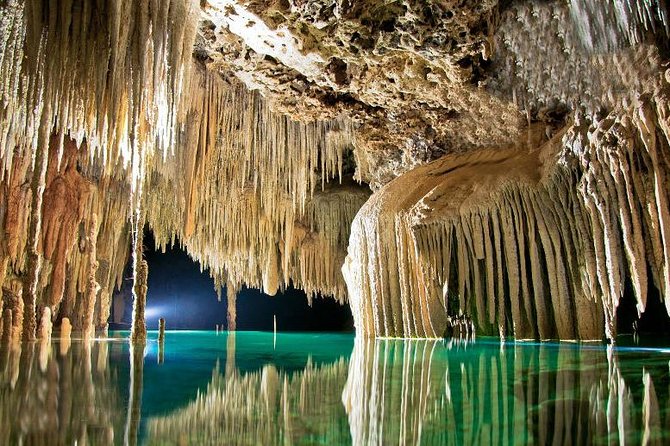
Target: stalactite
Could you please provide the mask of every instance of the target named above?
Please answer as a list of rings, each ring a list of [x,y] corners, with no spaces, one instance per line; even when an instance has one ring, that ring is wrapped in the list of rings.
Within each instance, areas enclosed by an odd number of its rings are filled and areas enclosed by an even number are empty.
[[[271,247],[268,253],[265,268],[263,272],[263,291],[270,296],[274,296],[277,292],[279,284],[279,271],[277,262],[277,255],[276,250]]]
[[[153,0],[149,2],[123,1],[102,4],[89,0],[80,5],[69,3],[58,5],[33,0],[25,2],[12,1],[3,8],[9,15],[2,34],[6,49],[1,60],[0,70],[6,75],[0,91],[4,107],[0,119],[0,131],[5,172],[10,170],[14,145],[26,149],[35,144],[35,136],[42,116],[57,112],[57,118],[49,123],[57,133],[70,134],[80,143],[86,138],[92,153],[98,153],[109,162],[106,168],[109,173],[120,157],[127,165],[134,147],[141,146],[148,151],[159,149],[166,155],[179,130],[178,123],[183,121],[181,110],[181,92],[188,79],[191,62],[191,50],[195,36],[198,7],[193,1]]]
[[[142,344],[146,341],[146,324],[144,311],[146,303],[148,272],[148,263],[142,257],[143,250],[142,243],[142,225],[138,224],[135,229],[134,249],[133,260],[133,307],[131,337],[132,342]]]
[[[77,249],[77,231],[85,214],[96,213],[101,216],[98,248],[99,280],[102,290],[99,303],[94,309],[96,327],[105,328],[109,314],[109,297],[119,282],[127,254],[128,232],[125,223],[128,213],[128,196],[142,198],[136,189],[143,184],[145,160],[160,151],[165,158],[173,148],[186,120],[183,92],[189,83],[193,47],[199,11],[197,2],[189,0],[153,0],[147,3],[128,0],[104,4],[90,0],[75,4],[11,0],[0,5],[0,70],[3,79],[0,83],[0,169],[6,213],[1,215],[6,237],[1,240],[0,267],[2,278],[20,275],[25,278],[26,330],[34,335],[34,312],[37,305],[48,305],[60,318],[71,317],[77,328],[81,328],[87,272],[84,253]]]
[[[100,287],[97,281],[96,276],[98,268],[97,252],[96,250],[98,230],[98,218],[96,214],[93,214],[90,219],[87,239],[88,253],[88,264],[87,285],[84,297],[83,303],[84,323],[82,328],[83,338],[88,339],[93,337],[95,333],[94,316],[95,305]]]
[[[645,313],[650,293],[657,288],[667,307],[670,284],[667,225],[669,211],[667,175],[670,170],[666,104],[667,83],[654,95],[640,95],[635,105],[614,109],[607,117],[577,116],[573,124],[540,149],[514,148],[449,156],[405,174],[376,193],[361,210],[353,222],[348,257],[342,270],[349,286],[351,307],[358,332],[367,336],[443,336],[450,319],[470,315],[478,333],[522,338],[615,339],[617,327],[617,310],[624,295],[624,283],[630,279],[639,314]],[[647,269],[655,281],[647,284]]]
[[[236,324],[237,310],[236,305],[237,295],[239,291],[239,286],[229,281],[226,285],[227,301],[227,331],[232,332],[236,331]]]
[[[23,328],[22,337],[28,341],[34,340],[36,335],[36,310],[37,290],[42,261],[41,254],[38,250],[38,245],[40,237],[42,212],[43,194],[45,186],[45,179],[48,161],[49,148],[46,138],[40,138],[34,160],[31,184],[30,224],[28,229],[27,252],[27,263],[23,286],[23,292],[22,296],[24,305]]]
[[[364,188],[341,179],[342,185],[332,184],[341,171],[344,155],[353,140],[351,124],[343,118],[325,122],[301,123],[275,113],[261,96],[246,91],[241,85],[228,85],[214,73],[194,69],[190,93],[189,120],[172,159],[153,158],[148,166],[143,207],[159,248],[177,240],[214,277],[227,277],[239,284],[263,289],[270,294],[283,289],[292,281],[293,285],[306,291],[310,298],[319,293],[333,296],[340,302],[346,302],[346,288],[339,271],[343,258],[350,222],[369,194]],[[176,194],[179,199],[166,203],[164,196]]]

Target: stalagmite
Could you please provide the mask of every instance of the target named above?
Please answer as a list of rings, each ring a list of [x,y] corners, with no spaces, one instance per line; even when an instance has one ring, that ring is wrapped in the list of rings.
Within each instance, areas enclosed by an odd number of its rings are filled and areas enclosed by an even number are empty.
[[[64,317],[61,322],[60,331],[60,354],[65,355],[69,350],[71,342],[71,335],[72,327],[69,319]]]
[[[40,320],[40,324],[37,335],[37,338],[42,342],[51,343],[52,329],[53,326],[52,321],[52,313],[50,307],[44,307],[42,313]]]
[[[164,364],[165,342],[165,319],[160,317],[159,322],[158,348],[158,364]]]
[[[10,344],[15,345],[20,343],[22,337],[24,310],[23,300],[19,293],[7,288],[3,288],[4,306],[3,318],[5,321],[4,326],[8,320],[11,320],[11,325],[3,327],[3,332],[10,334],[9,340]],[[11,318],[8,318],[7,314],[8,310],[11,314]]]
[[[160,343],[164,342],[165,338],[165,319],[160,317],[159,322],[159,329],[158,342]]]
[[[131,336],[132,342],[144,343],[146,340],[146,324],[144,312],[146,304],[148,269],[147,261],[142,259],[141,248],[141,237],[139,237],[140,243],[139,253],[136,254],[135,262],[137,262],[134,273],[133,298],[133,310]]]

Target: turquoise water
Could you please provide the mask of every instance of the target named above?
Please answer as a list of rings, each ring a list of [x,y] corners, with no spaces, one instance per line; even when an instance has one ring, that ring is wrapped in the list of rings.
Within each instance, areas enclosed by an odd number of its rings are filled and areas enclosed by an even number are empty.
[[[298,445],[341,444],[569,444],[670,443],[670,348],[610,347],[595,344],[501,343],[495,339],[480,339],[469,343],[450,341],[355,340],[352,335],[258,333],[168,332],[162,349],[151,332],[145,349],[128,346],[127,332],[113,332],[109,338],[85,343],[73,341],[69,347],[56,340],[49,344],[26,344],[19,348],[0,349],[0,444],[213,444],[294,444]]]

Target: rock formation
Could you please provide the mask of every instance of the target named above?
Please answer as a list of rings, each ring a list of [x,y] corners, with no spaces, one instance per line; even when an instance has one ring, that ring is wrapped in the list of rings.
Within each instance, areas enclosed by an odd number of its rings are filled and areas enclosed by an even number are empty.
[[[8,0],[0,4],[0,280],[3,290],[0,309],[27,340],[35,337],[40,315],[47,306],[57,327],[67,317],[76,331],[106,328],[113,290],[120,285],[124,268],[132,256],[136,281],[142,273],[141,238],[145,227],[152,230],[159,248],[175,242],[185,249],[229,296],[228,328],[235,328],[235,292],[244,285],[274,294],[292,284],[313,297],[326,295],[351,306],[359,335],[441,337],[459,320],[479,333],[523,338],[614,339],[623,319],[644,319],[650,308],[670,310],[669,97],[670,90],[668,9],[661,0],[603,2],[588,0],[458,2],[454,1],[230,0],[138,0],[62,2]]]

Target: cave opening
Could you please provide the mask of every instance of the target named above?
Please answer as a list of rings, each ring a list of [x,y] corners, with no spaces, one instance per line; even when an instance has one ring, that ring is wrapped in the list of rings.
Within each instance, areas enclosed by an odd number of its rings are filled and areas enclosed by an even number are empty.
[[[623,296],[617,308],[617,333],[620,335],[631,335],[635,334],[648,337],[659,337],[667,339],[670,334],[670,318],[667,311],[664,306],[662,298],[651,274],[648,268],[647,282],[649,286],[645,311],[638,316],[633,286],[630,277],[626,277]]]
[[[187,330],[215,330],[218,325],[221,330],[226,329],[227,299],[226,289],[221,290],[221,299],[218,298],[214,283],[207,270],[201,270],[200,264],[194,260],[177,244],[162,251],[157,248],[151,230],[144,230],[144,257],[149,266],[147,304],[145,312],[147,329],[158,329],[158,318],[165,318],[168,329]],[[278,331],[295,332],[353,332],[353,317],[349,306],[340,304],[329,296],[315,296],[310,307],[305,292],[291,286],[272,297],[256,289],[244,287],[237,293],[237,331],[273,331],[275,316]],[[122,288],[114,293],[110,322],[111,328],[130,329],[132,318],[132,260],[129,260],[125,270]]]

